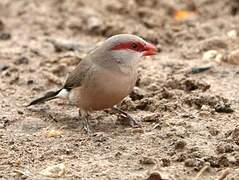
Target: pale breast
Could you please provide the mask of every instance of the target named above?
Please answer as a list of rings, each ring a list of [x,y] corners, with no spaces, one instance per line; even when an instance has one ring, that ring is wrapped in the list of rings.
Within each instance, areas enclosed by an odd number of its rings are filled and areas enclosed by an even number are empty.
[[[81,87],[73,89],[70,95],[70,100],[81,108],[85,110],[91,111],[96,110],[101,110],[112,107],[117,104],[131,92],[136,82],[137,74],[135,71],[130,71],[126,75],[119,72],[113,72],[105,70],[103,71],[98,71],[94,72],[88,80]]]

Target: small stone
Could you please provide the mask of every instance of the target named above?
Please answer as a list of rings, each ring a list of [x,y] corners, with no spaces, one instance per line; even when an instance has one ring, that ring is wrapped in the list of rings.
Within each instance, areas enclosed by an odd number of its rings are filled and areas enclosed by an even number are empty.
[[[9,82],[10,85],[15,84],[20,80],[20,79],[19,75],[14,75]]]
[[[30,171],[26,170],[22,171],[23,170],[14,170],[16,180],[17,179],[21,179],[22,180],[27,179],[32,175]]]
[[[142,119],[142,121],[147,122],[159,122],[161,120],[162,116],[160,113],[154,113],[150,114],[146,116]]]
[[[53,84],[61,85],[62,83],[58,77],[51,73],[47,72],[43,72],[43,74],[47,79],[50,83],[55,83]]]
[[[176,142],[175,145],[175,149],[182,149],[186,146],[186,142],[184,140],[180,140]]]
[[[30,85],[34,83],[34,80],[28,80],[27,83],[27,85]]]
[[[152,172],[149,176],[149,177],[145,179],[147,180],[163,180],[163,179],[160,174],[159,172]]]
[[[208,129],[209,133],[213,136],[215,136],[219,134],[219,130],[217,130],[217,129],[213,127],[209,127]]]
[[[227,104],[220,102],[216,104],[215,107],[215,111],[221,113],[232,113],[235,111],[231,108],[230,104]]]
[[[155,83],[152,83],[148,85],[150,86],[147,87],[148,90],[153,91],[157,91],[159,87],[160,86]]]
[[[237,127],[232,131],[231,135],[234,142],[238,145],[239,145],[239,127]]]
[[[29,64],[29,59],[26,57],[21,57],[17,59],[14,63],[14,64],[18,65],[25,64]]]
[[[210,65],[209,66],[197,67],[192,67],[191,72],[194,74],[201,73],[209,70],[213,67]]]
[[[106,9],[111,12],[122,13],[125,9],[122,3],[116,3],[118,2],[110,3],[110,2],[109,0],[109,4],[106,5]]]
[[[110,138],[107,136],[108,135],[103,132],[98,132],[94,134],[94,139],[92,139],[96,142],[104,142],[108,140]]]
[[[215,59],[215,62],[219,63],[223,61],[225,59],[225,55],[220,53],[219,52]]]
[[[102,21],[99,17],[95,16],[92,16],[88,18],[86,24],[86,26],[89,31],[98,33],[102,30],[103,26],[103,22]]]
[[[222,167],[228,167],[230,164],[229,159],[224,155],[223,155],[219,157],[218,160],[218,164]]]
[[[0,72],[7,70],[9,67],[8,65],[4,64],[0,64]]]
[[[11,38],[11,34],[6,32],[0,32],[0,40],[9,40]]]
[[[63,135],[63,131],[61,130],[52,129],[47,131],[46,135],[48,138],[53,137],[57,137]]]
[[[131,100],[131,98],[127,97],[121,102],[120,107],[122,110],[135,110],[136,109],[134,101]]]
[[[154,159],[149,157],[142,157],[140,160],[140,164],[149,165],[151,165],[156,163]]]
[[[144,98],[140,100],[139,100],[136,105],[136,108],[142,110],[151,110],[154,111],[152,109],[156,107],[150,106],[154,103],[155,103],[153,98]]]
[[[25,113],[24,112],[20,110],[18,110],[17,113],[21,115]]]
[[[214,50],[217,49],[227,49],[228,47],[228,46],[224,38],[218,37],[211,37],[213,38],[207,39],[201,42],[201,47],[199,48],[203,51],[206,51],[214,49]]]
[[[203,53],[203,55],[202,60],[208,62],[215,60],[218,54],[218,51],[214,50],[210,50]]]
[[[195,163],[193,159],[188,159],[186,160],[185,161],[185,166],[188,167],[194,167]]]
[[[173,93],[168,90],[167,88],[163,88],[161,92],[162,98],[169,99],[173,97]]]
[[[230,63],[231,64],[239,65],[239,49],[235,50],[229,53],[228,57],[226,58],[226,62]]]
[[[199,158],[192,159],[188,158],[190,159],[185,160],[185,164],[183,164],[187,167],[193,167],[195,171],[196,170],[199,171],[201,169],[205,166],[205,164],[204,160],[199,159]]]
[[[162,158],[161,161],[162,161],[162,165],[163,167],[167,167],[170,166],[170,160],[165,158]]]
[[[237,154],[234,156],[235,162],[235,163],[238,167],[239,163],[239,154]]]
[[[49,177],[53,177],[58,178],[56,177],[61,177],[65,174],[66,170],[65,164],[64,163],[60,163],[62,164],[59,164],[47,167],[47,168],[41,171],[40,172],[41,175]]]
[[[4,24],[2,20],[0,18],[0,31],[3,31],[4,29]]]
[[[52,69],[51,70],[53,73],[54,74],[58,76],[62,76],[66,74],[66,66],[64,64],[60,64],[58,65]]]
[[[227,36],[233,39],[236,39],[238,35],[236,30],[230,30],[232,31],[227,32]]]
[[[229,153],[234,151],[234,148],[232,144],[226,143],[220,143],[216,148],[217,152],[220,154],[225,153]]]
[[[205,157],[204,160],[205,161],[209,163],[211,167],[215,168],[219,168],[220,166],[219,162],[217,157],[211,156],[207,157]]]
[[[211,109],[209,105],[202,105],[201,108],[202,111],[211,111]]]
[[[210,112],[206,111],[200,111],[199,114],[201,117],[209,117],[210,116]]]
[[[134,87],[134,89],[130,94],[130,98],[134,101],[143,99],[143,98],[145,94],[145,92],[143,92],[143,90],[137,87]]]

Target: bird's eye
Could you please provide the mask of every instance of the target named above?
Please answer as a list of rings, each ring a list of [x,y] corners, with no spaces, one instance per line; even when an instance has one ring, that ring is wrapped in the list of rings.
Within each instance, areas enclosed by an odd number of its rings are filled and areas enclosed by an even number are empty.
[[[131,46],[134,50],[135,49],[139,46],[135,43],[132,43]]]

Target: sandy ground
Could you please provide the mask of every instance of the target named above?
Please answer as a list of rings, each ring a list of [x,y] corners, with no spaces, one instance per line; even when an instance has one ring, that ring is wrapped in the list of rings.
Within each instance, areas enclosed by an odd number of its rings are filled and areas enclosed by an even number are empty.
[[[239,72],[238,68],[239,60],[238,50],[239,16],[239,2],[235,0],[149,0],[145,1],[137,0],[108,1],[104,0],[95,1],[71,0],[14,0],[2,0],[0,4],[0,136],[0,179],[71,179],[147,179],[192,180],[239,179],[239,128],[238,124],[239,112],[239,100],[238,96],[239,82]],[[64,81],[66,76],[94,45],[107,37],[120,33],[131,33],[136,34],[157,45],[161,53],[153,58],[142,59],[139,70],[140,76],[134,92],[119,105],[142,123],[142,127],[135,129],[123,124],[116,115],[108,112],[97,112],[91,115],[91,124],[95,131],[95,136],[90,137],[82,130],[80,121],[77,116],[77,109],[64,101],[58,100],[28,108],[23,107],[34,98],[38,97],[48,90],[60,87]],[[198,68],[210,67],[206,71],[197,73]]]

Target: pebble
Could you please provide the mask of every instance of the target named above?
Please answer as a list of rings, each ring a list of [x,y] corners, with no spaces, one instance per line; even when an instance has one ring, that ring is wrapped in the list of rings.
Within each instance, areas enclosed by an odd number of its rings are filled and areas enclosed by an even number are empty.
[[[165,158],[163,158],[161,159],[162,163],[161,165],[164,167],[166,167],[170,166],[170,160]]]
[[[131,92],[130,97],[133,101],[138,100],[144,99],[142,98],[145,96],[145,92],[141,89],[137,87],[134,87],[133,91]]]
[[[124,5],[121,3],[117,3],[117,1],[113,3],[108,2],[111,3],[106,5],[106,9],[111,12],[120,13],[122,13],[125,9],[124,10]]]
[[[238,35],[236,30],[230,30],[232,31],[227,32],[227,36],[233,39],[236,39]]]
[[[45,169],[44,169],[41,171],[40,172],[41,175],[49,177],[56,177],[54,178],[60,177],[64,175],[66,171],[66,168],[64,163],[60,163],[62,164],[52,165],[54,166],[49,166]]]
[[[63,135],[64,131],[63,133],[63,130],[59,129],[60,130],[52,129],[50,130],[48,130],[46,134],[46,135],[48,138],[53,137],[58,137],[62,135]]]
[[[145,179],[147,180],[163,180],[163,179],[159,172],[153,172],[149,175],[149,177]]]
[[[211,107],[208,105],[202,105],[201,108],[202,111],[211,111]]]
[[[6,32],[0,32],[0,40],[7,40],[11,39],[11,34]]]
[[[236,127],[232,132],[231,136],[232,136],[233,141],[238,145],[239,145],[239,127]]]
[[[147,122],[160,122],[161,119],[162,121],[162,114],[158,113],[152,113],[148,115],[147,115],[144,117],[143,117],[142,121]]]
[[[226,43],[225,39],[224,39],[220,37],[213,37],[209,39],[207,39],[201,42],[201,47],[199,48],[203,51],[206,51],[214,49],[227,49],[228,47],[227,43]]]
[[[148,157],[142,157],[139,162],[141,163],[139,164],[150,165],[157,163],[155,161],[155,159]]]
[[[99,30],[103,27],[103,23],[101,19],[95,16],[92,16],[88,18],[86,24],[87,29],[92,32],[99,32]]]
[[[194,159],[188,158],[190,159],[186,159],[184,163],[185,166],[188,167],[193,167],[197,166],[198,163],[196,159]]]
[[[2,20],[0,18],[0,31],[3,31],[4,29],[4,24]]]
[[[215,50],[209,50],[203,53],[203,55],[202,60],[206,62],[208,62],[217,61],[217,62],[221,60],[222,56],[223,55],[219,54],[219,52]]]
[[[31,80],[27,80],[27,85],[29,85],[34,84],[34,80],[30,79]]]
[[[227,56],[226,62],[227,62],[231,64],[239,65],[239,49],[235,50],[229,53],[228,58]]]
[[[225,153],[229,153],[234,151],[234,148],[232,144],[226,143],[220,143],[216,148],[217,152],[220,154]]]
[[[199,114],[201,117],[209,117],[211,113],[207,111],[200,111]]]
[[[28,58],[23,56],[23,57],[18,58],[14,63],[14,64],[18,65],[25,64],[29,64],[29,59]]]
[[[212,68],[212,66],[204,66],[202,67],[193,67],[191,70],[191,71],[193,74],[200,73],[204,72]]]
[[[216,136],[221,132],[218,130],[214,127],[210,127],[209,126],[208,131],[212,136]]]
[[[227,104],[220,102],[216,104],[215,107],[215,111],[221,113],[232,113],[235,111],[231,108],[230,104]]]
[[[184,149],[185,145],[186,147],[186,142],[183,140],[178,140],[175,144],[175,149]]]
[[[94,142],[100,142],[101,143],[107,141],[109,138],[106,133],[102,132],[98,132],[94,134],[94,139],[93,137]]]
[[[8,65],[4,64],[0,64],[0,72],[7,70],[9,67]]]
[[[60,79],[58,77],[51,73],[47,72],[43,72],[44,77],[48,79],[47,80],[51,83],[58,84],[56,85],[61,85],[62,83]]]

